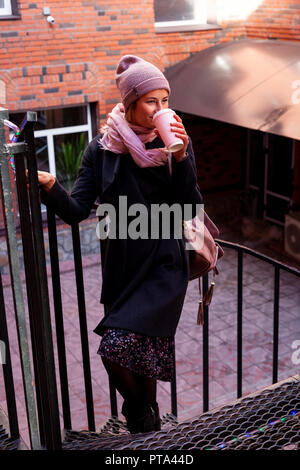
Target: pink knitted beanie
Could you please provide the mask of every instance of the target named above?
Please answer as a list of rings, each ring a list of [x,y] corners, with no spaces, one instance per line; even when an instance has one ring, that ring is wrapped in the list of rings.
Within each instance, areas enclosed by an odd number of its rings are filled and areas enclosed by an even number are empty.
[[[153,90],[160,89],[166,89],[170,94],[170,87],[168,82],[164,75],[157,67],[141,58],[131,55],[124,55],[120,61],[116,71],[116,83],[121,95],[122,101],[125,108],[125,113],[128,109],[129,105],[145,94]]]

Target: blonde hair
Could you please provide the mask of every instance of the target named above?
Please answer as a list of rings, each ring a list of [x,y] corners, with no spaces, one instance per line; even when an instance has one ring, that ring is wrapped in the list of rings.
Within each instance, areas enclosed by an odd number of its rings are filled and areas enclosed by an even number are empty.
[[[125,118],[127,122],[131,124],[135,124],[134,119],[134,113],[136,106],[136,101],[129,105],[128,109],[125,114]]]
[[[136,107],[136,101],[131,104],[130,104],[128,109],[126,113],[125,114],[125,120],[130,124],[135,124],[133,115]],[[107,128],[107,120],[101,127],[100,125],[99,133],[103,135]]]

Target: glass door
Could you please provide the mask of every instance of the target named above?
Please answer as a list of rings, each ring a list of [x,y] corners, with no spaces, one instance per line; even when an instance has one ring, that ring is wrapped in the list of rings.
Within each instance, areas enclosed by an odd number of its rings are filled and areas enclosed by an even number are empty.
[[[292,201],[293,181],[293,160],[294,142],[292,139],[277,135],[267,134],[267,148],[265,166],[266,164],[265,173],[264,209],[264,219],[284,225],[285,216],[288,212]]]
[[[272,134],[261,133],[260,131],[248,130],[248,185],[250,198],[252,205],[252,216],[260,218],[274,222],[280,225],[284,225],[285,215],[287,213],[292,202],[293,180],[294,152],[294,142],[292,139]]]

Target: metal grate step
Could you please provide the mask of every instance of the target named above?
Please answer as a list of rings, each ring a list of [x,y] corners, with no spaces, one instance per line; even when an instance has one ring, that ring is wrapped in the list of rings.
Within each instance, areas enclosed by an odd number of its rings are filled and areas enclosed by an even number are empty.
[[[9,436],[4,427],[0,424],[0,451],[7,450],[17,450],[19,445],[19,440],[12,440]]]
[[[293,378],[283,383],[268,388],[257,394],[243,398],[234,403],[206,413],[192,420],[178,424],[174,422],[170,425],[163,424],[161,431],[151,433],[130,435],[123,424],[119,424],[121,431],[117,434],[107,427],[98,433],[67,431],[63,445],[63,449],[116,450],[193,450],[255,450],[264,449],[277,450],[300,449],[300,383],[299,378]]]

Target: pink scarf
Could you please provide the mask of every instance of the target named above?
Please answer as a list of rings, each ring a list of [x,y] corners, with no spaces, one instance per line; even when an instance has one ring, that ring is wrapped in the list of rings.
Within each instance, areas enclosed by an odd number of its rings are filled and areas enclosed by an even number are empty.
[[[143,127],[130,124],[125,119],[124,107],[122,103],[118,103],[109,115],[106,125],[102,127],[103,136],[99,141],[102,148],[106,149],[118,154],[125,154],[129,152],[136,164],[140,167],[144,167],[165,165],[168,160],[170,165],[170,154],[166,148],[159,148],[146,150],[145,143],[150,142],[157,136],[154,129],[148,129]]]

